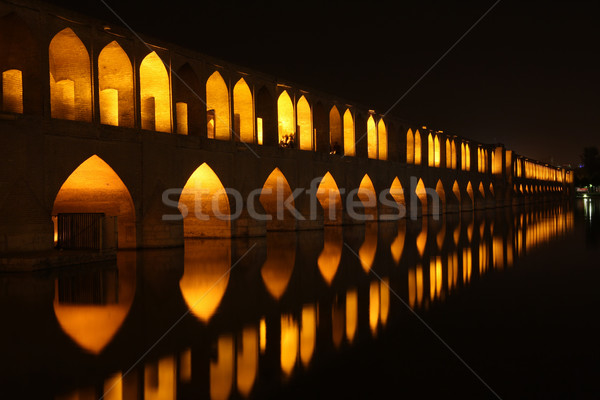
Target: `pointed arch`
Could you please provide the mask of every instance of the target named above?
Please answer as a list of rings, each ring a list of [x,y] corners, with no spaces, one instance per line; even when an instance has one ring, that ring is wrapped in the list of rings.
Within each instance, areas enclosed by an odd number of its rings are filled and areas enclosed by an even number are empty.
[[[197,136],[200,132],[204,132],[202,113],[206,113],[205,106],[199,99],[199,93],[202,93],[200,81],[194,69],[189,63],[184,63],[177,71],[177,75],[173,82],[173,94],[175,106],[175,119],[176,133],[185,135],[190,134]]]
[[[258,145],[268,144],[274,146],[279,143],[277,128],[277,108],[272,96],[266,86],[262,86],[257,92],[255,101],[257,125],[256,130],[256,140]]]
[[[278,125],[279,141],[280,145],[287,142],[286,138],[291,138],[291,142],[296,143],[295,136],[296,129],[295,129],[294,106],[290,97],[285,89],[280,95],[277,102],[278,114]]]
[[[428,166],[433,168],[434,164],[434,157],[435,159],[434,152],[434,142],[433,137],[431,133],[429,133],[428,136]]]
[[[329,115],[330,139],[330,152],[336,153],[341,152],[342,148],[342,144],[344,141],[342,129],[342,122],[339,111],[335,105],[331,109]]]
[[[186,240],[184,251],[184,273],[180,280],[179,285],[182,296],[193,315],[204,324],[208,323],[217,310],[228,287],[231,264],[231,239],[221,239],[219,240]]]
[[[377,159],[378,157],[378,141],[377,128],[374,120],[373,115],[369,115],[367,122],[367,132],[368,154],[368,158]]]
[[[471,161],[471,156],[470,147],[468,143],[466,143],[465,146],[465,170],[470,171]]]
[[[452,153],[451,140],[448,138],[446,138],[445,145],[446,165],[447,170],[452,168]]]
[[[377,127],[378,137],[378,159],[383,160],[387,160],[388,156],[388,135],[386,126],[382,117],[378,123],[378,129]]]
[[[41,111],[41,86],[37,74],[39,62],[39,54],[38,47],[30,28],[14,11],[0,18],[0,110],[5,112],[20,113],[28,112],[28,113]]]
[[[301,96],[297,103],[297,132],[299,143],[299,148],[302,150],[314,150],[312,123],[312,115],[311,108],[305,96]]]
[[[252,94],[249,87],[243,77],[236,84],[233,91],[234,117],[234,131],[242,142],[250,143],[254,142],[254,134],[253,101]]]
[[[457,153],[455,140],[452,140],[451,146],[452,150],[452,169],[457,169]]]
[[[404,247],[405,242],[406,230],[406,225],[404,224],[398,227],[398,231],[396,237],[390,246],[390,251],[393,259],[396,265],[399,265],[402,255]]]
[[[478,188],[479,192],[480,192],[482,197],[484,198],[486,197],[485,194],[485,189],[483,185],[483,182],[480,182],[480,184]]]
[[[261,191],[259,200],[265,211],[266,215],[270,216],[270,220],[267,220],[267,230],[293,230],[296,226],[296,219],[286,207],[283,202],[293,193],[286,178],[279,168],[275,168],[266,180]],[[292,199],[291,206],[294,207],[294,202]]]
[[[434,140],[434,166],[436,167],[440,167],[441,161],[441,147],[440,142],[439,135],[435,135]]]
[[[344,114],[343,118],[344,136],[344,155],[349,156],[355,156],[355,131],[354,120],[350,109],[347,109]]]
[[[423,215],[427,214],[428,207],[427,194],[425,186],[422,179],[420,178],[415,188],[415,193],[419,199],[420,201],[421,206],[422,214]]]
[[[439,179],[436,185],[436,191],[438,195],[439,201],[440,202],[435,202],[435,200],[432,204],[432,212],[434,215],[438,215],[443,213],[446,207],[446,197],[444,188],[441,179]]]
[[[404,192],[403,188],[400,181],[398,177],[395,177],[390,188],[390,194],[399,206],[400,205],[406,206]]]
[[[418,130],[418,128],[415,132],[414,139],[414,147],[415,151],[414,158],[414,164],[417,165],[421,165],[422,145],[421,140],[421,136]]]
[[[219,72],[215,71],[208,79],[206,83],[206,97],[207,117],[208,137],[220,140],[231,140],[230,129],[230,115],[229,92],[228,86]]]
[[[470,181],[469,181],[466,188],[466,191],[471,201],[471,205],[473,205],[474,199],[474,194],[472,185]]]
[[[460,189],[457,181],[455,179],[452,190],[455,197],[458,201],[460,204],[461,198]]]
[[[107,221],[116,218],[118,233],[118,248],[136,248],[136,216],[133,201],[129,191],[121,179],[109,165],[97,155],[93,155],[77,167],[64,182],[56,196],[53,207],[52,216],[68,213],[104,213]],[[60,234],[58,230],[64,228],[56,226],[55,231],[55,236]]]
[[[129,57],[116,40],[105,46],[98,56],[98,70],[100,110],[100,119],[102,124],[132,128],[134,125],[134,101],[133,78],[133,69]]]
[[[407,148],[406,160],[407,164],[414,164],[415,148],[414,137],[413,133],[411,129],[408,129],[406,137],[406,150]]]
[[[169,75],[162,60],[156,52],[150,52],[143,60],[140,66],[140,86],[141,108],[141,123],[142,129],[159,131],[160,132],[171,132],[171,108]]]
[[[49,46],[49,60],[51,107],[51,118],[91,122],[92,118],[90,59],[87,48],[71,28],[65,28],[54,36]]]
[[[489,187],[489,191],[493,197],[495,197],[494,186],[493,188],[493,183],[490,183]]]
[[[280,299],[286,291],[294,269],[295,264],[297,236],[295,232],[281,232],[273,233],[267,232],[266,241],[267,252],[266,259],[261,269],[261,276],[267,292],[276,300]]]
[[[358,196],[363,205],[365,218],[367,220],[377,220],[377,198],[374,186],[368,174],[365,174],[359,186],[358,192]]]
[[[316,196],[323,209],[324,215],[324,223],[327,225],[342,224],[342,218],[343,204],[338,186],[335,180],[329,172],[327,172],[322,179],[317,190]]]
[[[203,162],[192,174],[187,181],[180,196],[178,207],[183,216],[184,237],[193,238],[203,237],[226,238],[231,236],[230,206],[227,194],[218,176],[207,164]]]

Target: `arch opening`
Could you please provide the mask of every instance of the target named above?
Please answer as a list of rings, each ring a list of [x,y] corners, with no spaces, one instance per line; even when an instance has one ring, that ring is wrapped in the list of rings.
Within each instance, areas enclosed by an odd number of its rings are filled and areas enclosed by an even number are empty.
[[[254,142],[253,103],[252,94],[249,87],[243,77],[236,84],[233,91],[234,103],[234,131],[242,142],[250,143]]]
[[[186,183],[180,197],[178,207],[183,217],[184,237],[191,238],[209,237],[216,238],[231,237],[230,203],[225,189],[216,173],[205,163],[204,163],[194,171]]]
[[[289,209],[285,207],[284,202],[292,195],[292,191],[287,180],[279,168],[275,168],[268,177],[264,184],[260,195],[259,200],[264,209],[267,216],[267,230],[294,230],[296,226],[296,218]],[[295,207],[293,198],[290,202],[291,208]]]
[[[91,85],[90,62],[89,54],[86,47],[72,29],[65,28],[54,36],[49,46],[49,70],[50,74],[51,114],[52,118],[80,121],[91,122],[92,117],[91,102]]]
[[[145,57],[140,66],[140,87],[141,109],[141,123],[142,129],[170,133],[171,131],[171,110],[170,87],[169,76],[162,60],[155,51]]]
[[[295,128],[294,107],[291,98],[285,89],[280,95],[277,102],[278,114],[278,127],[279,143],[280,147],[287,147],[294,148],[296,140],[295,135],[296,130]]]
[[[344,154],[347,156],[355,156],[355,132],[354,121],[350,109],[347,109],[344,114],[343,120],[344,136],[343,140],[344,144]]]
[[[227,85],[219,72],[215,71],[208,79],[206,83],[207,126],[208,138],[212,138],[220,140],[230,140],[230,120],[229,93]]]
[[[335,180],[329,172],[327,172],[321,181],[317,190],[316,196],[322,207],[324,212],[324,222],[326,225],[341,224],[342,220],[343,204],[338,186]]]
[[[361,202],[364,210],[365,220],[377,220],[377,198],[374,186],[368,174],[365,174],[359,186],[358,193],[357,195]]]
[[[435,215],[439,215],[443,213],[446,207],[446,200],[445,191],[441,179],[437,181],[436,187],[436,191],[438,195],[439,200],[432,203],[432,213]]]
[[[337,154],[341,153],[343,141],[342,122],[339,111],[335,105],[331,109],[329,115],[330,141],[330,154]]]
[[[312,115],[310,106],[305,96],[301,96],[297,104],[297,131],[299,142],[299,148],[302,150],[314,150],[313,140],[312,119]]]
[[[421,207],[422,212],[422,216],[423,215],[427,214],[428,210],[428,205],[427,194],[425,186],[422,179],[420,178],[415,188],[415,193],[419,199]]]
[[[407,164],[413,164],[414,162],[415,149],[414,136],[411,129],[408,129],[406,137],[406,147],[407,151],[406,156],[406,160]]]
[[[415,149],[414,158],[414,164],[417,165],[421,165],[422,145],[421,140],[421,136],[418,130],[415,131],[414,140],[414,151]]]
[[[68,246],[82,246],[88,234],[100,234],[88,222],[86,230],[81,226],[71,225],[71,227],[59,226],[56,222],[56,217],[60,214],[89,214],[100,213],[104,214],[101,231],[102,235],[102,243],[104,247],[136,248],[136,223],[135,211],[132,198],[126,186],[110,166],[99,157],[94,155],[78,166],[64,182],[56,196],[53,207],[52,214],[55,224],[55,241],[61,242],[63,237],[69,242]],[[117,232],[116,238],[114,237],[115,227]]]
[[[387,160],[388,156],[388,138],[387,129],[383,118],[381,118],[378,123],[378,129],[377,127],[378,137],[378,158],[381,160]]]
[[[367,131],[368,153],[368,158],[377,159],[378,157],[378,137],[377,128],[374,120],[373,115],[370,115],[367,121]]]
[[[134,108],[133,71],[129,57],[117,42],[113,41],[104,47],[98,57],[98,71],[100,103],[100,119],[102,124],[117,126],[121,126],[130,128],[134,126],[133,112]]]

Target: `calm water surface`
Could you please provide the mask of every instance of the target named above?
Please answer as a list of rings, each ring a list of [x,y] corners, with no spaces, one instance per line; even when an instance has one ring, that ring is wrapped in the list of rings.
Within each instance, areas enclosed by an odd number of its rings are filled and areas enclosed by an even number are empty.
[[[82,266],[39,273],[0,275],[0,312],[2,316],[0,374],[2,398],[63,399],[177,399],[449,397],[476,398],[600,398],[599,292],[600,276],[600,201],[579,199],[573,204],[539,206],[522,209],[502,209],[396,223],[383,223],[298,233],[270,233],[263,239],[186,241],[185,248],[118,253],[118,262],[100,266]]]

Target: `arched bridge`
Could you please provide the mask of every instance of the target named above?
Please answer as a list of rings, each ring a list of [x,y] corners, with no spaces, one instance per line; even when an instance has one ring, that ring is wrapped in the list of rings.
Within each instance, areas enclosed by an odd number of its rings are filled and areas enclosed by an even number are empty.
[[[103,240],[114,241],[121,248],[181,246],[185,237],[221,237],[263,235],[268,230],[318,229],[328,224],[361,223],[365,220],[457,212],[563,198],[571,192],[572,172],[520,156],[500,144],[479,143],[459,136],[402,121],[354,103],[147,37],[143,43],[123,28],[110,26],[69,11],[25,2],[0,2],[0,141],[0,253],[52,250],[66,222],[56,216],[103,214]]]

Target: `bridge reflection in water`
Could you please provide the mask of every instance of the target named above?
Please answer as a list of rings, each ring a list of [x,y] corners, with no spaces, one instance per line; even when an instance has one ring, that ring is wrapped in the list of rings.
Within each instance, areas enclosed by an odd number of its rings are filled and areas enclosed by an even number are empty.
[[[38,395],[62,399],[169,399],[194,397],[216,399],[261,397],[322,362],[364,342],[373,341],[392,321],[410,317],[396,294],[418,312],[423,312],[496,270],[515,267],[521,257],[569,234],[573,229],[573,211],[564,206],[544,210],[514,211],[503,209],[479,213],[448,214],[442,220],[424,219],[346,227],[332,226],[322,231],[269,233],[266,237],[253,239],[195,240],[186,242],[185,249],[153,250],[119,253],[117,266],[78,268],[55,272],[53,277],[32,277],[34,297],[8,291],[2,304],[25,304],[31,320],[45,323],[43,338],[26,321],[5,321],[14,328],[9,334],[14,344],[2,360],[2,373],[23,383],[33,364],[54,384],[23,388]],[[136,364],[149,348],[150,352]]]

